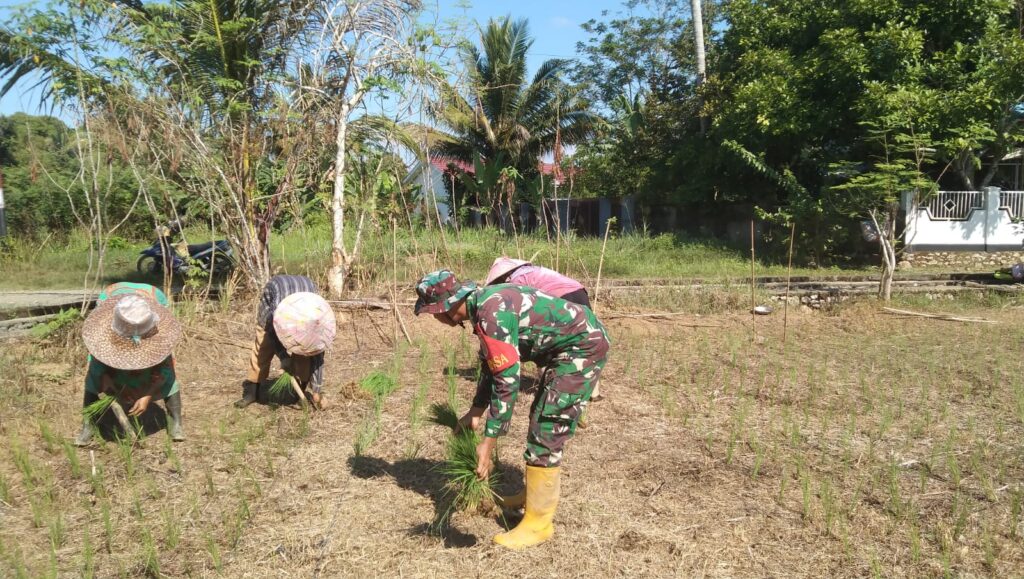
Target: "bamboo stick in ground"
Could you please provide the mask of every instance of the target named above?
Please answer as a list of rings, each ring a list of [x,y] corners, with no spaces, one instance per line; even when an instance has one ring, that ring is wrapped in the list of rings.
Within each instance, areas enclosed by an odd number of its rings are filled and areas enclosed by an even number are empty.
[[[755,295],[755,236],[755,229],[754,220],[752,219],[750,223],[751,245],[751,273],[750,284],[751,306],[751,327],[752,333],[751,337],[752,343],[756,338],[756,314],[755,310],[756,306]]]
[[[599,297],[600,285],[607,242],[610,230],[610,228],[616,219],[613,217],[606,220],[606,227],[599,262],[599,266],[596,283],[592,310],[596,311]]]
[[[784,305],[784,317],[783,340],[782,339],[783,350],[785,350],[788,326],[788,306],[790,294],[792,263],[793,249],[795,233],[795,222],[791,224],[791,231],[788,256],[787,278]]]

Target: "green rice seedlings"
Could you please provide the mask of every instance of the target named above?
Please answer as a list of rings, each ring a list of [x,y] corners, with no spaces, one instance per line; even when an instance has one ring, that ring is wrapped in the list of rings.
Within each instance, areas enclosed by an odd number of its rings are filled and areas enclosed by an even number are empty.
[[[205,536],[205,544],[207,552],[210,556],[212,565],[217,572],[220,573],[222,566],[222,559],[219,546],[214,538],[208,532]]]
[[[178,546],[181,536],[181,528],[179,519],[175,514],[172,509],[166,509],[163,511],[164,527],[164,541],[167,548],[173,550]]]
[[[439,467],[440,472],[446,476],[445,494],[447,501],[447,509],[440,513],[433,526],[436,531],[448,527],[451,516],[455,511],[468,512],[478,512],[487,508],[496,496],[494,489],[498,483],[498,473],[493,469],[488,479],[479,479],[476,474],[477,462],[476,447],[482,440],[475,431],[463,429],[450,435],[446,443],[444,463]],[[430,421],[454,431],[458,423],[458,417],[453,407],[447,404],[433,403],[430,408]]]
[[[498,483],[498,476],[494,469],[487,479],[481,479],[476,476],[477,460],[476,449],[482,438],[474,431],[465,430],[451,436],[446,444],[446,460],[440,471],[448,477],[447,490],[454,508],[460,511],[475,512],[496,496],[494,489]]]
[[[292,376],[287,372],[282,372],[269,387],[268,391],[271,397],[276,398],[291,390],[292,386]]]
[[[432,423],[446,427],[454,431],[458,425],[458,417],[456,412],[450,404],[444,403],[432,403],[429,409],[429,419]]]
[[[142,533],[143,561],[143,567],[148,575],[154,577],[161,577],[159,553],[154,537],[148,528],[144,528]]]
[[[111,506],[109,500],[105,500],[101,505],[101,516],[103,524],[104,533],[104,537],[106,545],[106,550],[108,554],[112,554],[112,548],[114,540],[114,530],[111,511]]]
[[[83,544],[81,553],[82,561],[80,569],[82,578],[91,579],[95,576],[95,553],[88,527],[86,527],[83,539]]]
[[[59,439],[50,428],[48,424],[41,420],[38,423],[39,429],[44,442],[44,447],[47,453],[52,454],[56,454],[58,451]]]
[[[59,509],[55,509],[53,516],[48,523],[49,536],[51,543],[51,547],[55,550],[61,547],[64,543],[66,536],[66,529],[62,513]]]
[[[393,376],[381,371],[374,371],[369,374],[360,381],[360,387],[375,398],[380,399],[386,398],[397,389],[398,383]]]
[[[71,473],[73,477],[78,478],[82,475],[82,471],[76,447],[67,440],[63,440],[61,443],[69,464]]]
[[[25,485],[32,488],[38,480],[38,476],[27,452],[21,444],[13,440],[11,442],[11,449],[13,461],[22,475]]]
[[[107,395],[106,396],[102,396],[96,401],[83,408],[82,412],[83,416],[93,424],[97,424],[100,419],[107,411],[115,401],[115,397]]]

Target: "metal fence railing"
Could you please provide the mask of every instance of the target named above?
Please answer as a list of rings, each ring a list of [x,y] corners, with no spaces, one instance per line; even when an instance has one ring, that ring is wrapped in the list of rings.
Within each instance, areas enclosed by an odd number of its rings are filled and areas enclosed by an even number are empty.
[[[1016,220],[1024,218],[1024,191],[1000,191],[999,202],[999,209],[1006,209],[1012,219]]]
[[[985,206],[985,193],[980,191],[941,191],[919,206],[927,211],[930,219],[934,221],[967,221],[974,210],[982,210]]]

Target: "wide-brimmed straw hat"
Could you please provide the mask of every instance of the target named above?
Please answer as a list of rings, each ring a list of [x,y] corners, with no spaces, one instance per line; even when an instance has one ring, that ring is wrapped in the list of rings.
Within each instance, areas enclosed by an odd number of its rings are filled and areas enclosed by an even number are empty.
[[[334,340],[337,328],[335,315],[330,305],[320,296],[311,292],[297,292],[285,297],[276,308],[273,315],[273,323],[278,339],[290,355],[313,356],[324,352]]]
[[[523,260],[505,257],[496,258],[487,275],[484,285],[491,285],[491,284],[521,267],[531,265],[531,262]]]
[[[87,350],[95,359],[110,367],[123,370],[140,370],[157,365],[170,355],[181,334],[180,326],[169,309],[159,304],[155,300],[139,294],[128,294],[111,297],[99,303],[86,319],[83,326],[82,335]]]
[[[470,293],[478,287],[472,282],[466,282],[460,283],[454,273],[449,270],[439,270],[426,274],[419,282],[416,288],[418,299],[414,307],[415,316],[423,313],[436,314],[448,312],[455,307]]]

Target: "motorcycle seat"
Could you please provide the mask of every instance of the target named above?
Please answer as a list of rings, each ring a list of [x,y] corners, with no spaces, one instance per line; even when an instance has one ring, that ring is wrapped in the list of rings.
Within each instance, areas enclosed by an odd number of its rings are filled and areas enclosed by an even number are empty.
[[[188,251],[190,255],[194,256],[197,254],[205,252],[211,249],[215,245],[218,252],[226,252],[229,246],[228,242],[225,240],[214,241],[198,244],[192,244],[188,245]]]

